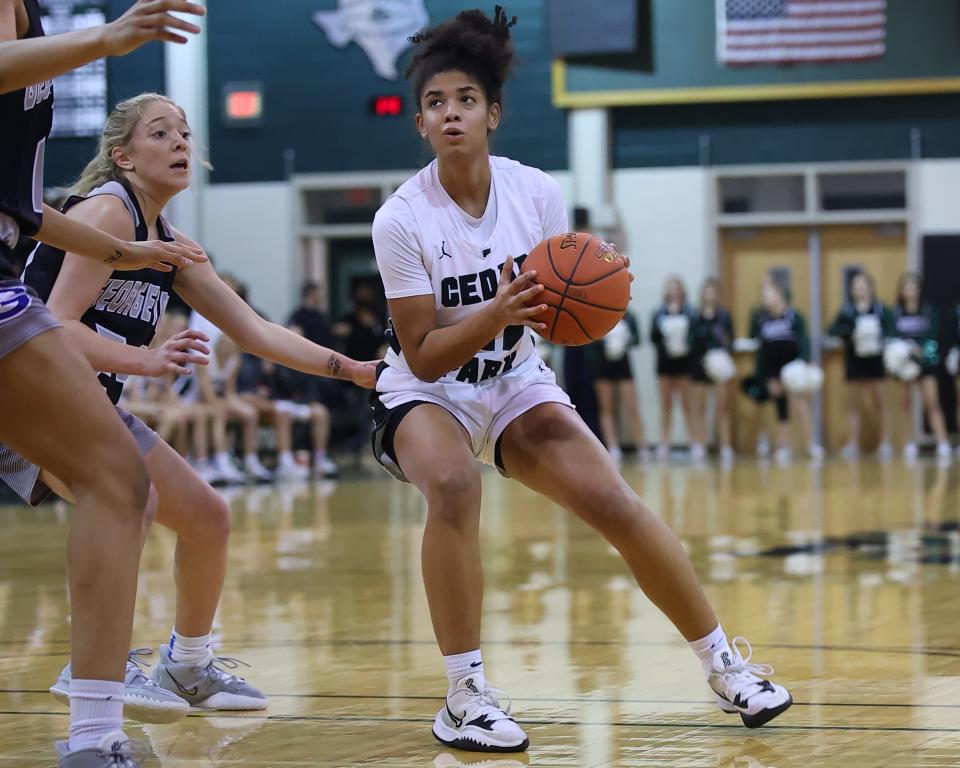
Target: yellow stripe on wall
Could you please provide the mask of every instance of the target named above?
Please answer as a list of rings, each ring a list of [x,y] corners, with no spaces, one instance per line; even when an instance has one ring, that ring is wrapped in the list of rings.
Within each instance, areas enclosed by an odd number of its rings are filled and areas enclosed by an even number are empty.
[[[960,92],[960,77],[918,78],[811,83],[792,83],[756,85],[597,91],[567,91],[566,86],[566,63],[561,59],[555,59],[552,68],[553,104],[560,108],[592,108],[630,106],[798,99],[842,98],[876,96],[894,96]]]

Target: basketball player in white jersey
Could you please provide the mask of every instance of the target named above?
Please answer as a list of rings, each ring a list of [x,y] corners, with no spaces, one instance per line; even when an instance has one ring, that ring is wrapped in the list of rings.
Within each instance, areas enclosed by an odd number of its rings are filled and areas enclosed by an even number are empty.
[[[120,269],[137,269],[152,263],[159,271],[205,259],[201,250],[176,243],[130,243],[64,217],[43,204],[44,150],[53,115],[53,78],[103,56],[125,54],[152,40],[187,41],[178,31],[196,33],[199,27],[169,15],[170,10],[202,15],[203,7],[181,0],[138,2],[111,24],[45,38],[37,0],[0,0],[0,439],[36,463],[57,472],[78,500],[67,553],[72,609],[71,656],[78,675],[71,689],[69,740],[57,744],[62,768],[98,768],[106,764],[130,768],[140,765],[129,751],[122,729],[122,690],[134,608],[140,539],[149,485],[143,461],[137,456],[133,439],[109,403],[105,401],[88,365],[37,296],[18,280],[9,259],[21,233]],[[168,360],[182,351],[168,344],[163,348]]]
[[[414,82],[419,130],[438,158],[397,190],[377,213],[373,232],[376,257],[388,298],[395,337],[378,375],[374,403],[376,456],[393,475],[416,485],[426,499],[428,512],[422,547],[423,575],[435,633],[445,662],[449,685],[445,704],[434,720],[433,735],[444,744],[465,750],[509,752],[526,750],[528,738],[486,679],[480,649],[483,581],[479,542],[481,480],[477,458],[577,514],[619,550],[646,595],[670,618],[702,663],[706,678],[724,712],[739,713],[747,726],[758,727],[790,707],[788,691],[758,676],[773,671],[750,663],[726,637],[678,539],[637,497],[621,476],[604,447],[589,431],[534,350],[530,328],[543,328],[532,317],[539,312],[537,275],[522,270],[524,255],[545,238],[567,231],[565,206],[557,184],[540,171],[489,154],[489,138],[501,119],[501,91],[513,59],[508,20],[498,5],[493,21],[479,11],[468,11],[412,39],[419,45],[408,71]]]
[[[159,375],[143,369],[154,353],[148,348],[172,290],[250,353],[311,374],[345,379],[369,388],[374,384],[375,363],[356,362],[265,320],[220,279],[209,262],[167,272],[150,269],[117,274],[112,268],[42,244],[31,256],[24,271],[23,282],[47,302],[51,313],[65,326],[74,347],[82,351],[100,377],[102,388],[90,397],[118,402],[127,374]],[[151,679],[139,673],[132,661],[122,693],[129,716],[161,722],[184,716],[190,706],[211,710],[265,709],[266,697],[246,681],[231,674],[235,661],[213,657],[210,634],[226,571],[229,511],[223,499],[168,445],[138,419],[120,411],[146,464],[156,497],[156,521],[178,534],[174,567],[178,598],[170,643],[163,645]],[[96,157],[88,164],[63,208],[69,218],[121,237],[139,240],[181,238],[160,213],[172,197],[189,186],[192,162],[189,128],[183,111],[169,99],[157,94],[143,94],[121,102],[106,120]],[[56,474],[19,459],[0,445],[0,477],[32,504],[53,490],[69,498],[70,494]],[[50,690],[63,700],[72,687],[72,669],[68,666]],[[178,373],[205,347],[195,340],[184,355],[176,360]]]

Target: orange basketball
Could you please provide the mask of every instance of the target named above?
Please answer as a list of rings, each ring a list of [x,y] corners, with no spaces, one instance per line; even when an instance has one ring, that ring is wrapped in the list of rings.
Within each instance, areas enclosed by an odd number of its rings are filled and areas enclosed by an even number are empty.
[[[630,282],[626,259],[614,245],[588,233],[569,233],[548,238],[533,249],[523,264],[522,271],[537,270],[537,279],[545,288],[534,300],[548,306],[547,310],[533,318],[548,327],[539,334],[552,343],[570,346],[578,346],[600,339],[612,329],[625,314],[630,300]]]

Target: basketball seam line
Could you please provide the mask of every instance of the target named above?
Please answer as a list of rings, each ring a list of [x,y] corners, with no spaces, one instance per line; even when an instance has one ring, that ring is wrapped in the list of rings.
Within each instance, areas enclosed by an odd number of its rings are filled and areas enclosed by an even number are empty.
[[[565,285],[564,291],[556,308],[555,316],[549,339],[553,340],[556,326],[559,320],[561,310],[568,291],[570,286],[569,277],[575,275],[580,262],[593,239],[596,239],[591,235],[586,243],[581,250],[573,267],[570,271],[567,278],[563,278],[556,269],[552,257],[551,240],[547,241],[548,258],[557,277],[564,279]],[[591,341],[595,340],[583,327],[577,319],[577,323]],[[568,311],[566,312],[576,319],[576,317]]]
[[[625,268],[624,266],[620,266],[610,272],[604,274],[589,281],[583,282],[578,282],[570,281],[569,284],[579,287],[588,287],[614,275]]]
[[[612,307],[587,301],[574,297],[566,297],[570,300],[578,303],[582,305],[609,311],[618,312],[625,312],[627,308],[616,307]],[[556,295],[563,296],[561,293],[554,288],[545,285],[544,289]]]
[[[557,313],[558,318],[560,313],[564,312],[570,316],[573,320],[579,327],[586,337],[594,341],[596,340],[593,338],[580,321],[578,317],[573,313],[570,310],[558,308]]]

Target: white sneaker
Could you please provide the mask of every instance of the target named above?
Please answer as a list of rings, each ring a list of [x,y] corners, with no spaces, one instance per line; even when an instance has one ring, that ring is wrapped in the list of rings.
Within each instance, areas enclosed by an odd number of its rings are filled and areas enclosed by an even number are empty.
[[[814,461],[822,461],[825,455],[824,448],[818,444],[811,444],[808,448],[808,454],[810,459]]]
[[[658,444],[656,451],[656,459],[659,461],[667,461],[670,456],[670,447],[665,444]]]
[[[750,663],[752,649],[747,639],[737,636],[730,643],[730,651],[725,650],[717,652],[713,659],[713,670],[708,678],[708,683],[716,694],[719,707],[726,713],[739,713],[746,728],[756,728],[762,726],[788,709],[793,703],[792,697],[784,687],[764,679],[775,671],[769,666]],[[737,647],[738,642],[746,646],[747,654],[745,659]]]
[[[916,443],[910,442],[905,444],[903,450],[903,459],[911,462],[916,460],[918,456],[918,448]]]
[[[194,460],[191,464],[194,470],[201,479],[210,485],[214,485],[220,482],[222,478],[219,473],[207,459]]]
[[[276,474],[276,478],[285,481],[299,481],[309,479],[310,473],[310,469],[296,463],[282,464],[277,468]]]
[[[936,457],[941,463],[950,461],[953,454],[953,450],[948,442],[942,442],[937,445],[936,452]]]
[[[777,464],[785,466],[791,463],[792,457],[792,451],[788,448],[778,448],[774,454],[774,459]]]
[[[706,457],[706,450],[704,445],[700,444],[693,444],[690,449],[690,461],[698,463],[705,461]]]
[[[859,456],[859,447],[854,443],[848,443],[843,446],[839,452],[839,455],[842,460],[852,462],[858,460]]]
[[[258,456],[254,454],[249,454],[244,459],[244,470],[248,478],[256,482],[271,482],[273,479],[273,473],[261,464]]]
[[[231,457],[226,453],[216,454],[213,460],[213,465],[215,469],[219,474],[222,481],[231,484],[242,484],[246,482],[246,477],[235,465]]]
[[[337,465],[329,456],[315,457],[313,470],[314,474],[320,477],[327,478],[336,478],[339,474],[339,470]]]
[[[732,466],[735,461],[735,453],[732,447],[726,446],[721,448],[720,453],[720,460],[722,465],[726,467]]]
[[[467,676],[458,681],[455,690],[447,695],[445,705],[437,714],[433,727],[433,734],[438,741],[453,748],[475,752],[521,752],[527,749],[530,740],[510,715],[510,702],[507,696],[507,707],[501,709],[500,698],[504,693],[487,685],[482,676]]]
[[[883,442],[878,447],[876,453],[876,457],[878,461],[890,461],[893,457],[894,453],[892,445],[888,442]]]
[[[770,444],[765,434],[759,434],[757,441],[756,453],[758,458],[767,458],[770,453]]]

